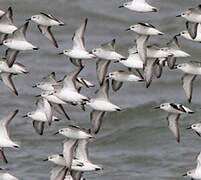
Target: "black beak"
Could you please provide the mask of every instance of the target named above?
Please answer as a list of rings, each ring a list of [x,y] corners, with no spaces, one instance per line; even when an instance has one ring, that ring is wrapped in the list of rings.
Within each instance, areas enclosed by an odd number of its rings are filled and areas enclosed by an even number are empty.
[[[177,69],[177,65],[175,65],[174,64],[173,69]]]
[[[154,8],[153,9],[152,11],[154,12],[158,12],[158,9]]]
[[[187,176],[187,173],[186,173],[181,176]]]
[[[192,126],[185,128],[187,129],[193,129],[190,127]]]
[[[119,60],[115,61],[113,62],[115,63],[119,63]]]
[[[125,29],[125,31],[130,31],[130,28],[126,28],[128,29]]]
[[[123,8],[125,6],[122,5],[117,8]]]
[[[24,118],[28,117],[29,116],[25,115],[23,116],[21,117]]]
[[[107,78],[109,78],[109,75],[104,76]]]
[[[177,15],[176,17],[181,17],[181,15]]]
[[[27,20],[26,18],[26,21],[30,21],[31,19],[32,18],[28,18]]]
[[[156,106],[158,107],[154,107],[154,109],[160,109],[160,106]]]
[[[58,132],[57,132],[52,135],[56,135],[60,133]]]
[[[48,161],[48,159],[44,159],[43,161]]]
[[[37,95],[34,97],[41,97],[41,95]]]
[[[37,86],[37,85],[33,85],[32,88],[38,87]]]
[[[181,34],[177,34],[174,36],[181,36]]]
[[[57,54],[59,55],[63,55],[65,53],[61,52],[59,53]]]
[[[93,54],[92,51],[89,51],[89,54]]]

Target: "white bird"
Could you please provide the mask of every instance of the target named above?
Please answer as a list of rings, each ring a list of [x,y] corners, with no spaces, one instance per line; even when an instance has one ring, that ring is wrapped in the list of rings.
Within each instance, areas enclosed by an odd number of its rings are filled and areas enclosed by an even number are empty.
[[[169,52],[168,48],[166,47],[160,48],[158,45],[154,44],[152,45],[148,45],[147,48],[147,58],[162,58],[166,57],[173,56],[173,54]]]
[[[135,45],[131,48],[129,48],[128,53],[129,51],[129,55],[127,59],[125,60],[121,60],[117,62],[119,62],[125,66],[129,68],[142,69],[143,67],[143,63],[142,59],[141,59],[139,54],[137,50],[137,46]]]
[[[192,98],[193,86],[193,82],[195,79],[197,75],[201,75],[201,62],[193,61],[188,62],[190,63],[186,63],[178,64],[175,68],[179,69],[184,72],[185,72],[184,76],[182,78],[182,83],[188,102],[190,103]]]
[[[110,102],[108,95],[109,87],[109,79],[106,79],[103,84],[98,90],[96,93],[96,97],[89,100],[90,101],[85,103],[90,106],[93,110],[90,114],[90,120],[92,124],[93,128],[93,131],[96,133],[98,133],[99,129],[100,129],[103,117],[106,111],[121,111],[121,109],[119,106],[115,105],[114,104]]]
[[[0,143],[0,154],[3,160],[3,161],[7,163],[8,162],[4,154],[3,149],[6,147],[16,148],[16,149],[20,148],[20,145],[10,139],[8,130],[8,126],[9,124],[18,112],[18,109],[14,111],[9,114],[9,115],[2,118],[1,117],[0,124],[0,140],[1,138]]]
[[[124,4],[118,7],[120,8],[124,7],[129,9],[133,11],[140,12],[157,12],[159,11],[158,8],[152,6],[147,3],[146,0],[133,0],[128,2],[122,3]]]
[[[43,35],[49,39],[53,44],[54,46],[58,48],[58,45],[51,31],[51,27],[54,26],[64,26],[64,23],[59,20],[52,15],[51,14],[47,14],[43,12],[39,12],[41,13],[36,15],[30,16],[32,17],[26,20],[30,20],[38,24],[38,28],[42,35]]]
[[[3,44],[9,48],[12,49],[21,51],[30,50],[38,50],[38,48],[30,43],[30,42],[27,41],[25,36],[26,34],[26,32],[28,25],[29,22],[26,22],[25,24],[21,26],[12,33],[10,38],[7,39],[3,41]]]
[[[57,96],[59,98],[64,101],[69,102],[79,102],[88,101],[88,98],[85,96],[79,93],[76,86],[75,82],[79,73],[80,73],[83,68],[84,67],[81,67],[76,70],[72,72],[65,76],[63,81],[63,85],[61,88],[60,86],[56,87],[55,88],[53,95]]]
[[[197,23],[201,23],[201,5],[199,5],[193,8],[189,8],[189,10],[181,13],[182,14],[175,16],[178,17],[182,17],[186,19],[188,21]]]
[[[60,129],[59,131],[54,134],[61,134],[69,138],[74,139],[86,139],[93,138],[93,136],[89,133],[88,133],[83,129],[78,126],[70,125],[65,128]]]
[[[109,89],[109,80],[107,80],[109,79],[105,80],[104,84],[100,87],[96,93],[96,97],[95,98],[91,98],[88,102],[85,103],[94,109],[100,111],[121,111],[121,108],[116,105],[115,105],[109,101],[108,93]]]
[[[129,71],[123,71],[119,70],[121,71],[110,72],[107,77],[111,79],[112,79],[112,87],[114,91],[116,91],[120,89],[123,84],[123,82],[139,82],[144,81],[144,79],[140,72],[135,70],[129,69]]]
[[[0,168],[0,179],[3,180],[19,180],[19,179],[10,174],[7,169],[4,169]]]
[[[190,129],[194,130],[197,135],[201,137],[201,123],[195,123],[197,124],[193,124],[189,127],[185,129]]]
[[[115,39],[113,39],[113,40],[106,43],[102,44],[100,48],[92,49],[92,53],[97,57],[101,59],[110,60],[125,60],[126,58],[120,54],[115,51]]]
[[[187,171],[188,172],[183,175],[184,176],[189,176],[192,180],[195,179],[201,179],[201,153],[199,153],[199,155],[197,157],[197,164],[196,168],[191,170]]]
[[[57,117],[53,116],[53,108],[50,103],[49,103],[47,99],[43,98],[41,98],[36,101],[36,110],[31,112],[29,112],[25,115],[22,117],[29,117],[35,121],[31,122],[33,123],[33,126],[37,133],[41,135],[43,134],[44,126],[45,122],[48,122],[49,125],[51,125],[52,121],[59,121],[59,119]]]
[[[167,60],[168,66],[171,68],[169,69],[173,69],[174,66],[176,62],[176,58],[181,57],[188,57],[191,55],[181,50],[179,45],[178,40],[176,36],[174,36],[173,39],[169,40],[171,41],[167,43],[168,51],[169,53],[173,55],[173,56],[168,58]]]
[[[5,35],[2,38],[2,40],[6,40],[4,39],[6,38],[8,34],[12,34],[17,28],[13,23],[13,14],[12,9],[10,6],[4,13],[0,15],[0,33],[2,33]]]
[[[175,137],[178,143],[180,142],[180,138],[179,127],[178,121],[181,114],[190,114],[195,113],[192,110],[186,107],[181,104],[171,103],[164,103],[159,106],[154,108],[157,109],[159,108],[165,111],[169,112],[169,115],[167,116],[168,126],[171,131]]]
[[[58,54],[64,54],[70,57],[70,58],[81,59],[91,59],[95,57],[94,55],[86,51],[85,47],[84,34],[85,32],[88,19],[86,18],[85,18],[83,23],[81,25],[75,32],[72,39],[73,41],[73,45],[72,49],[63,50],[63,52]]]
[[[127,29],[126,30],[126,31],[130,31],[130,30],[142,35],[164,35],[164,33],[158,30],[152,25],[148,23],[138,23],[134,25],[132,25]]]

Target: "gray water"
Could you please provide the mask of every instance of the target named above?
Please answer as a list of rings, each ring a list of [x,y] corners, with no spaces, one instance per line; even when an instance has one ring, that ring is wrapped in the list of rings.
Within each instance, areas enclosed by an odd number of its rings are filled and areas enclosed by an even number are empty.
[[[19,97],[14,96],[1,82],[0,93],[0,115],[4,116],[18,107],[20,111],[9,127],[12,139],[21,142],[21,149],[16,151],[12,149],[5,149],[9,164],[5,164],[0,161],[0,166],[9,168],[11,173],[21,179],[28,180],[44,180],[49,178],[49,173],[53,164],[41,161],[51,154],[60,153],[62,150],[61,142],[65,139],[61,136],[53,136],[52,134],[60,128],[64,127],[68,124],[72,124],[87,128],[90,127],[89,119],[90,107],[84,112],[77,107],[65,106],[73,120],[69,122],[61,116],[62,121],[45,128],[44,136],[40,136],[36,134],[33,128],[31,119],[26,119],[20,118],[26,113],[35,109],[35,97],[41,90],[31,88],[34,83],[40,81],[42,77],[53,71],[57,73],[59,79],[67,73],[72,71],[74,67],[65,56],[58,56],[59,51],[72,47],[71,37],[74,31],[81,23],[85,16],[89,18],[86,33],[86,46],[88,50],[97,47],[101,44],[110,40],[116,38],[116,49],[127,57],[127,49],[131,46],[133,41],[137,37],[135,33],[124,31],[127,27],[138,22],[148,22],[154,25],[167,35],[160,37],[151,37],[149,43],[157,43],[163,46],[168,41],[176,34],[185,28],[185,19],[174,17],[186,9],[197,5],[200,1],[180,0],[150,0],[149,2],[160,9],[160,13],[151,13],[141,14],[130,11],[126,9],[118,9],[118,6],[122,4],[123,0],[59,0],[55,1],[51,0],[1,0],[1,4],[0,9],[4,10],[12,6],[14,13],[14,23],[19,26],[24,23],[25,19],[41,11],[51,13],[67,24],[67,26],[61,27],[54,27],[53,32],[59,44],[59,49],[54,48],[47,39],[40,35],[35,24],[31,22],[27,34],[27,38],[35,45],[41,47],[39,51],[20,54],[17,60],[26,66],[32,74],[19,76],[14,78],[17,89],[19,93]],[[186,99],[181,83],[182,72],[166,70],[163,75],[159,80],[155,80],[147,90],[142,83],[126,83],[120,91],[116,92],[110,92],[110,97],[111,101],[126,109],[121,112],[115,113],[108,113],[103,122],[102,128],[96,138],[89,146],[89,152],[90,158],[94,163],[103,164],[104,171],[96,173],[84,173],[85,179],[108,180],[108,179],[115,180],[129,179],[142,180],[166,180],[185,179],[182,175],[188,169],[194,168],[196,164],[195,158],[201,150],[201,142],[200,138],[190,131],[185,129],[189,125],[200,121],[200,99],[201,95],[200,88],[199,77],[195,80],[192,104],[187,104]],[[167,113],[155,110],[151,108],[163,102],[174,102],[186,104],[194,110],[197,111],[194,115],[186,116],[182,116],[180,121],[181,139],[181,143],[178,144],[171,133],[168,129],[166,119]],[[191,42],[180,38],[181,48],[193,56],[186,59],[178,59],[179,62],[191,60],[200,60],[200,44]],[[95,70],[95,62],[91,61],[84,61],[85,67],[81,75],[87,78],[97,85]],[[112,64],[108,71],[123,69],[125,68],[117,64]],[[88,90],[84,90],[82,94],[92,97],[96,88]],[[3,46],[0,51],[4,51]]]

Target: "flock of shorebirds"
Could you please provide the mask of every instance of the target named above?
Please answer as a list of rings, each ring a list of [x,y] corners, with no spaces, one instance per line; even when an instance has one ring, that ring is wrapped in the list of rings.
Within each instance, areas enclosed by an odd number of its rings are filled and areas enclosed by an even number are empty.
[[[201,75],[201,62],[192,61],[180,64],[176,64],[176,58],[185,57],[189,57],[189,54],[180,49],[177,36],[181,36],[189,40],[197,42],[201,42],[201,4],[178,15],[186,19],[186,30],[181,32],[173,37],[164,47],[160,47],[156,44],[152,45],[147,44],[149,37],[164,35],[164,33],[156,29],[153,25],[146,23],[138,23],[127,28],[126,31],[132,31],[139,34],[132,48],[128,50],[130,56],[124,57],[115,50],[115,39],[103,44],[98,48],[92,49],[90,52],[86,50],[85,45],[84,36],[88,20],[86,17],[83,22],[76,30],[72,38],[73,44],[72,48],[59,53],[68,56],[70,60],[75,67],[75,70],[67,74],[60,80],[56,79],[55,71],[49,74],[33,86],[41,89],[42,91],[36,102],[36,109],[23,116],[33,119],[33,126],[35,130],[39,135],[43,135],[45,124],[51,125],[55,121],[60,119],[53,115],[55,109],[69,120],[72,119],[65,110],[64,105],[80,106],[83,111],[86,105],[90,106],[93,110],[90,114],[90,118],[92,129],[86,130],[78,126],[70,125],[58,130],[55,134],[61,134],[67,138],[63,143],[63,152],[60,154],[55,154],[50,156],[45,160],[53,162],[55,166],[51,170],[50,180],[64,180],[71,179],[75,180],[86,179],[82,177],[84,172],[103,170],[102,165],[92,163],[88,157],[88,144],[94,137],[93,133],[97,134],[101,128],[102,120],[106,112],[121,111],[121,108],[110,101],[108,96],[110,80],[113,91],[116,91],[120,89],[124,82],[145,82],[145,87],[149,87],[154,76],[161,78],[163,68],[167,67],[171,70],[178,69],[185,73],[182,79],[182,84],[189,104],[192,99],[193,82],[197,75]],[[10,7],[5,11],[0,11],[0,20],[1,44],[7,47],[4,57],[0,61],[0,78],[5,85],[12,90],[15,95],[19,95],[12,80],[12,76],[20,74],[26,74],[28,72],[25,66],[16,62],[17,56],[20,52],[28,50],[37,50],[40,49],[26,40],[26,31],[29,23],[33,22],[38,25],[39,32],[52,42],[52,44],[58,49],[58,44],[51,31],[52,26],[64,26],[65,24],[53,16],[42,12],[27,19],[25,23],[21,27],[16,27],[13,22],[13,17],[12,8]],[[178,122],[180,115],[195,113],[190,109],[182,104],[172,103],[164,103],[157,107],[169,113],[167,118],[169,128],[178,142],[180,142],[179,127]],[[97,58],[96,66],[96,70],[99,87],[92,99],[80,93],[82,88],[88,88],[96,86],[86,79],[79,76],[84,67],[82,60],[92,59]],[[8,125],[18,112],[18,110],[16,110],[0,120],[0,154],[4,162],[9,163],[3,151],[5,147],[20,148],[20,145],[10,139],[8,131]],[[124,7],[137,12],[159,12],[158,8],[151,6],[144,0],[135,0],[125,3],[118,8]],[[201,179],[201,153],[197,158],[197,167],[189,171],[185,174],[193,179]],[[107,73],[107,70],[111,62],[120,63],[128,69]],[[0,169],[0,180],[15,180],[19,179],[11,175],[7,169]],[[191,125],[188,129],[194,130],[201,137],[201,123]]]

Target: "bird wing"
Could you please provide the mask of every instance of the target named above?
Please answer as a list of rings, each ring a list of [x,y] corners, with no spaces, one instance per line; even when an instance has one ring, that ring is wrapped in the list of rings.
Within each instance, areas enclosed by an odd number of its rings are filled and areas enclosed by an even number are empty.
[[[90,119],[93,129],[93,130],[96,135],[99,131],[102,123],[102,120],[104,116],[105,112],[96,110],[93,110],[90,114]]]
[[[109,100],[108,94],[109,90],[109,79],[106,79],[102,85],[103,86],[99,86],[101,87],[97,90],[96,95],[96,99],[107,100]]]
[[[103,44],[101,46],[102,49],[110,51],[115,51],[115,39],[113,39],[113,40]]]
[[[56,48],[58,48],[58,45],[51,31],[51,26],[46,26],[38,25],[38,28],[42,35],[43,35],[51,41]]]
[[[75,32],[72,38],[73,42],[73,49],[78,49],[85,50],[85,43],[84,36],[87,24],[88,19],[86,18],[85,18],[83,23],[81,25]]]
[[[26,32],[29,22],[27,22],[21,26],[12,33],[13,34],[13,38],[17,40],[26,41]]]
[[[190,103],[192,98],[193,84],[194,79],[195,81],[196,75],[188,74],[184,74],[184,76],[182,78],[182,83],[186,96],[189,103]]]
[[[111,61],[106,60],[102,59],[99,59],[96,63],[96,73],[98,81],[101,87],[105,79],[105,76],[107,72],[109,65]]]
[[[180,142],[180,138],[179,127],[178,120],[180,116],[180,114],[169,114],[167,118],[168,124],[168,126],[171,131],[175,137],[178,143]]]

